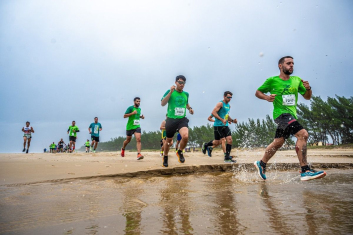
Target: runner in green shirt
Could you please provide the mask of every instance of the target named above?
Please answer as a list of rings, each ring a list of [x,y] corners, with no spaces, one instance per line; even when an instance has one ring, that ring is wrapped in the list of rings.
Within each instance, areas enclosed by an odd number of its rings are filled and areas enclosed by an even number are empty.
[[[70,140],[69,151],[70,153],[75,150],[75,144],[77,136],[76,135],[78,131],[79,133],[79,128],[75,125],[75,121],[72,121],[72,125],[68,127],[67,134],[69,134],[69,142]],[[73,149],[72,147],[73,145]]]
[[[132,139],[132,135],[135,135],[136,140],[137,144],[137,160],[140,160],[144,158],[141,153],[141,136],[140,119],[144,119],[144,117],[141,113],[140,102],[140,98],[135,96],[134,101],[134,105],[127,108],[127,109],[124,115],[124,118],[128,118],[128,120],[126,128],[126,133],[127,137],[123,144],[123,146],[121,149],[121,156],[124,157],[125,155],[125,149],[128,144],[131,140]]]
[[[167,114],[167,118],[165,126],[166,132],[166,143],[164,149],[163,166],[168,168],[168,153],[175,133],[179,132],[182,138],[179,148],[177,152],[178,159],[180,163],[184,163],[185,159],[183,155],[183,151],[187,144],[188,140],[188,124],[189,120],[185,117],[187,108],[191,114],[195,113],[189,104],[189,94],[183,90],[186,82],[186,78],[182,75],[178,75],[175,80],[175,84],[165,93],[161,100],[161,105],[164,106],[168,104]]]
[[[308,180],[321,178],[327,175],[324,171],[317,172],[309,168],[307,161],[307,147],[308,133],[296,119],[296,110],[299,92],[306,100],[311,99],[312,91],[308,81],[304,81],[300,78],[296,76],[289,76],[293,73],[294,67],[293,57],[289,56],[285,56],[279,60],[278,65],[280,71],[280,75],[269,78],[265,81],[263,85],[258,88],[255,95],[260,99],[266,100],[273,103],[274,108],[273,113],[274,121],[278,124],[274,140],[266,149],[263,157],[261,161],[255,161],[254,164],[257,169],[259,174],[262,179],[266,180],[266,164],[276,152],[291,135],[294,135],[297,139],[296,146],[296,150],[301,167],[301,180]],[[265,93],[270,93],[270,95],[266,95]]]
[[[50,153],[54,153],[55,147],[55,143],[53,142],[54,143],[50,144],[49,148],[50,146]]]
[[[85,143],[86,153],[88,153],[90,148],[90,142],[88,138],[87,141]]]

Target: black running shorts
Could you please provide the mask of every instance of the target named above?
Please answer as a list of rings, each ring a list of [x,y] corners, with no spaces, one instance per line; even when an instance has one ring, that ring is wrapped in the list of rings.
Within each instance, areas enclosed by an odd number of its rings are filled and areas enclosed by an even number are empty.
[[[126,129],[126,134],[127,136],[131,136],[136,133],[141,133],[141,128],[135,128],[137,129],[127,130]]]
[[[278,125],[276,130],[275,137],[275,138],[279,138],[283,137],[284,139],[288,139],[290,135],[294,135],[301,130],[304,129],[302,125],[290,114],[283,114],[274,120],[277,125]]]
[[[69,141],[77,142],[76,141],[76,137],[73,136],[69,136]]]
[[[226,137],[231,136],[231,131],[229,127],[227,126],[214,126],[214,136],[215,140],[219,140]]]
[[[99,137],[93,136],[91,136],[91,140],[97,142],[99,142]]]
[[[180,129],[184,127],[188,128],[188,126],[189,120],[185,117],[180,119],[167,118],[165,126],[166,132],[166,137],[169,138],[173,138],[175,133],[179,131]]]

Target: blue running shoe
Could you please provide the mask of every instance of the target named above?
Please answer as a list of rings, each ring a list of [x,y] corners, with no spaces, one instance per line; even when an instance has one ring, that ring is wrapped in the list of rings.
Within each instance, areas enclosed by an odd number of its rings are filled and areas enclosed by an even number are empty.
[[[256,161],[255,160],[254,165],[256,168],[260,177],[264,180],[266,180],[266,177],[265,172],[260,164],[260,161]]]
[[[212,157],[212,152],[213,148],[210,146],[208,147],[207,148],[207,152],[209,157]]]
[[[301,173],[301,180],[303,181],[307,181],[309,180],[322,178],[326,176],[326,172],[324,171],[316,171],[312,169],[310,171],[304,172]]]

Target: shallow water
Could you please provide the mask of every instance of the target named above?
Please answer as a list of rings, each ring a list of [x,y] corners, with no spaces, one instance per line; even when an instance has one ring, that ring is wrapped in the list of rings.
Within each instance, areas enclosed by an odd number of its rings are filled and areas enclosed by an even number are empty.
[[[63,183],[46,183],[16,186],[0,186],[0,234],[7,234],[247,234],[251,233],[274,234],[346,234],[353,232],[353,195],[353,170],[327,170],[328,176],[322,179],[301,183],[298,172],[271,171],[267,182],[260,181],[254,172],[248,172],[240,167],[235,169],[235,173],[202,174],[167,177],[135,178],[119,178],[80,180]]]

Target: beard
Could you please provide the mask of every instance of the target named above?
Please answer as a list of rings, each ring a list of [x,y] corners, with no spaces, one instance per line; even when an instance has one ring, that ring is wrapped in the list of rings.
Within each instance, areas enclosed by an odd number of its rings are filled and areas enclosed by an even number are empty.
[[[137,103],[136,104],[135,102],[135,106],[138,107],[141,105]]]
[[[287,75],[291,75],[292,74],[294,70],[290,71],[291,70],[285,70],[287,69],[283,68],[283,72]]]

